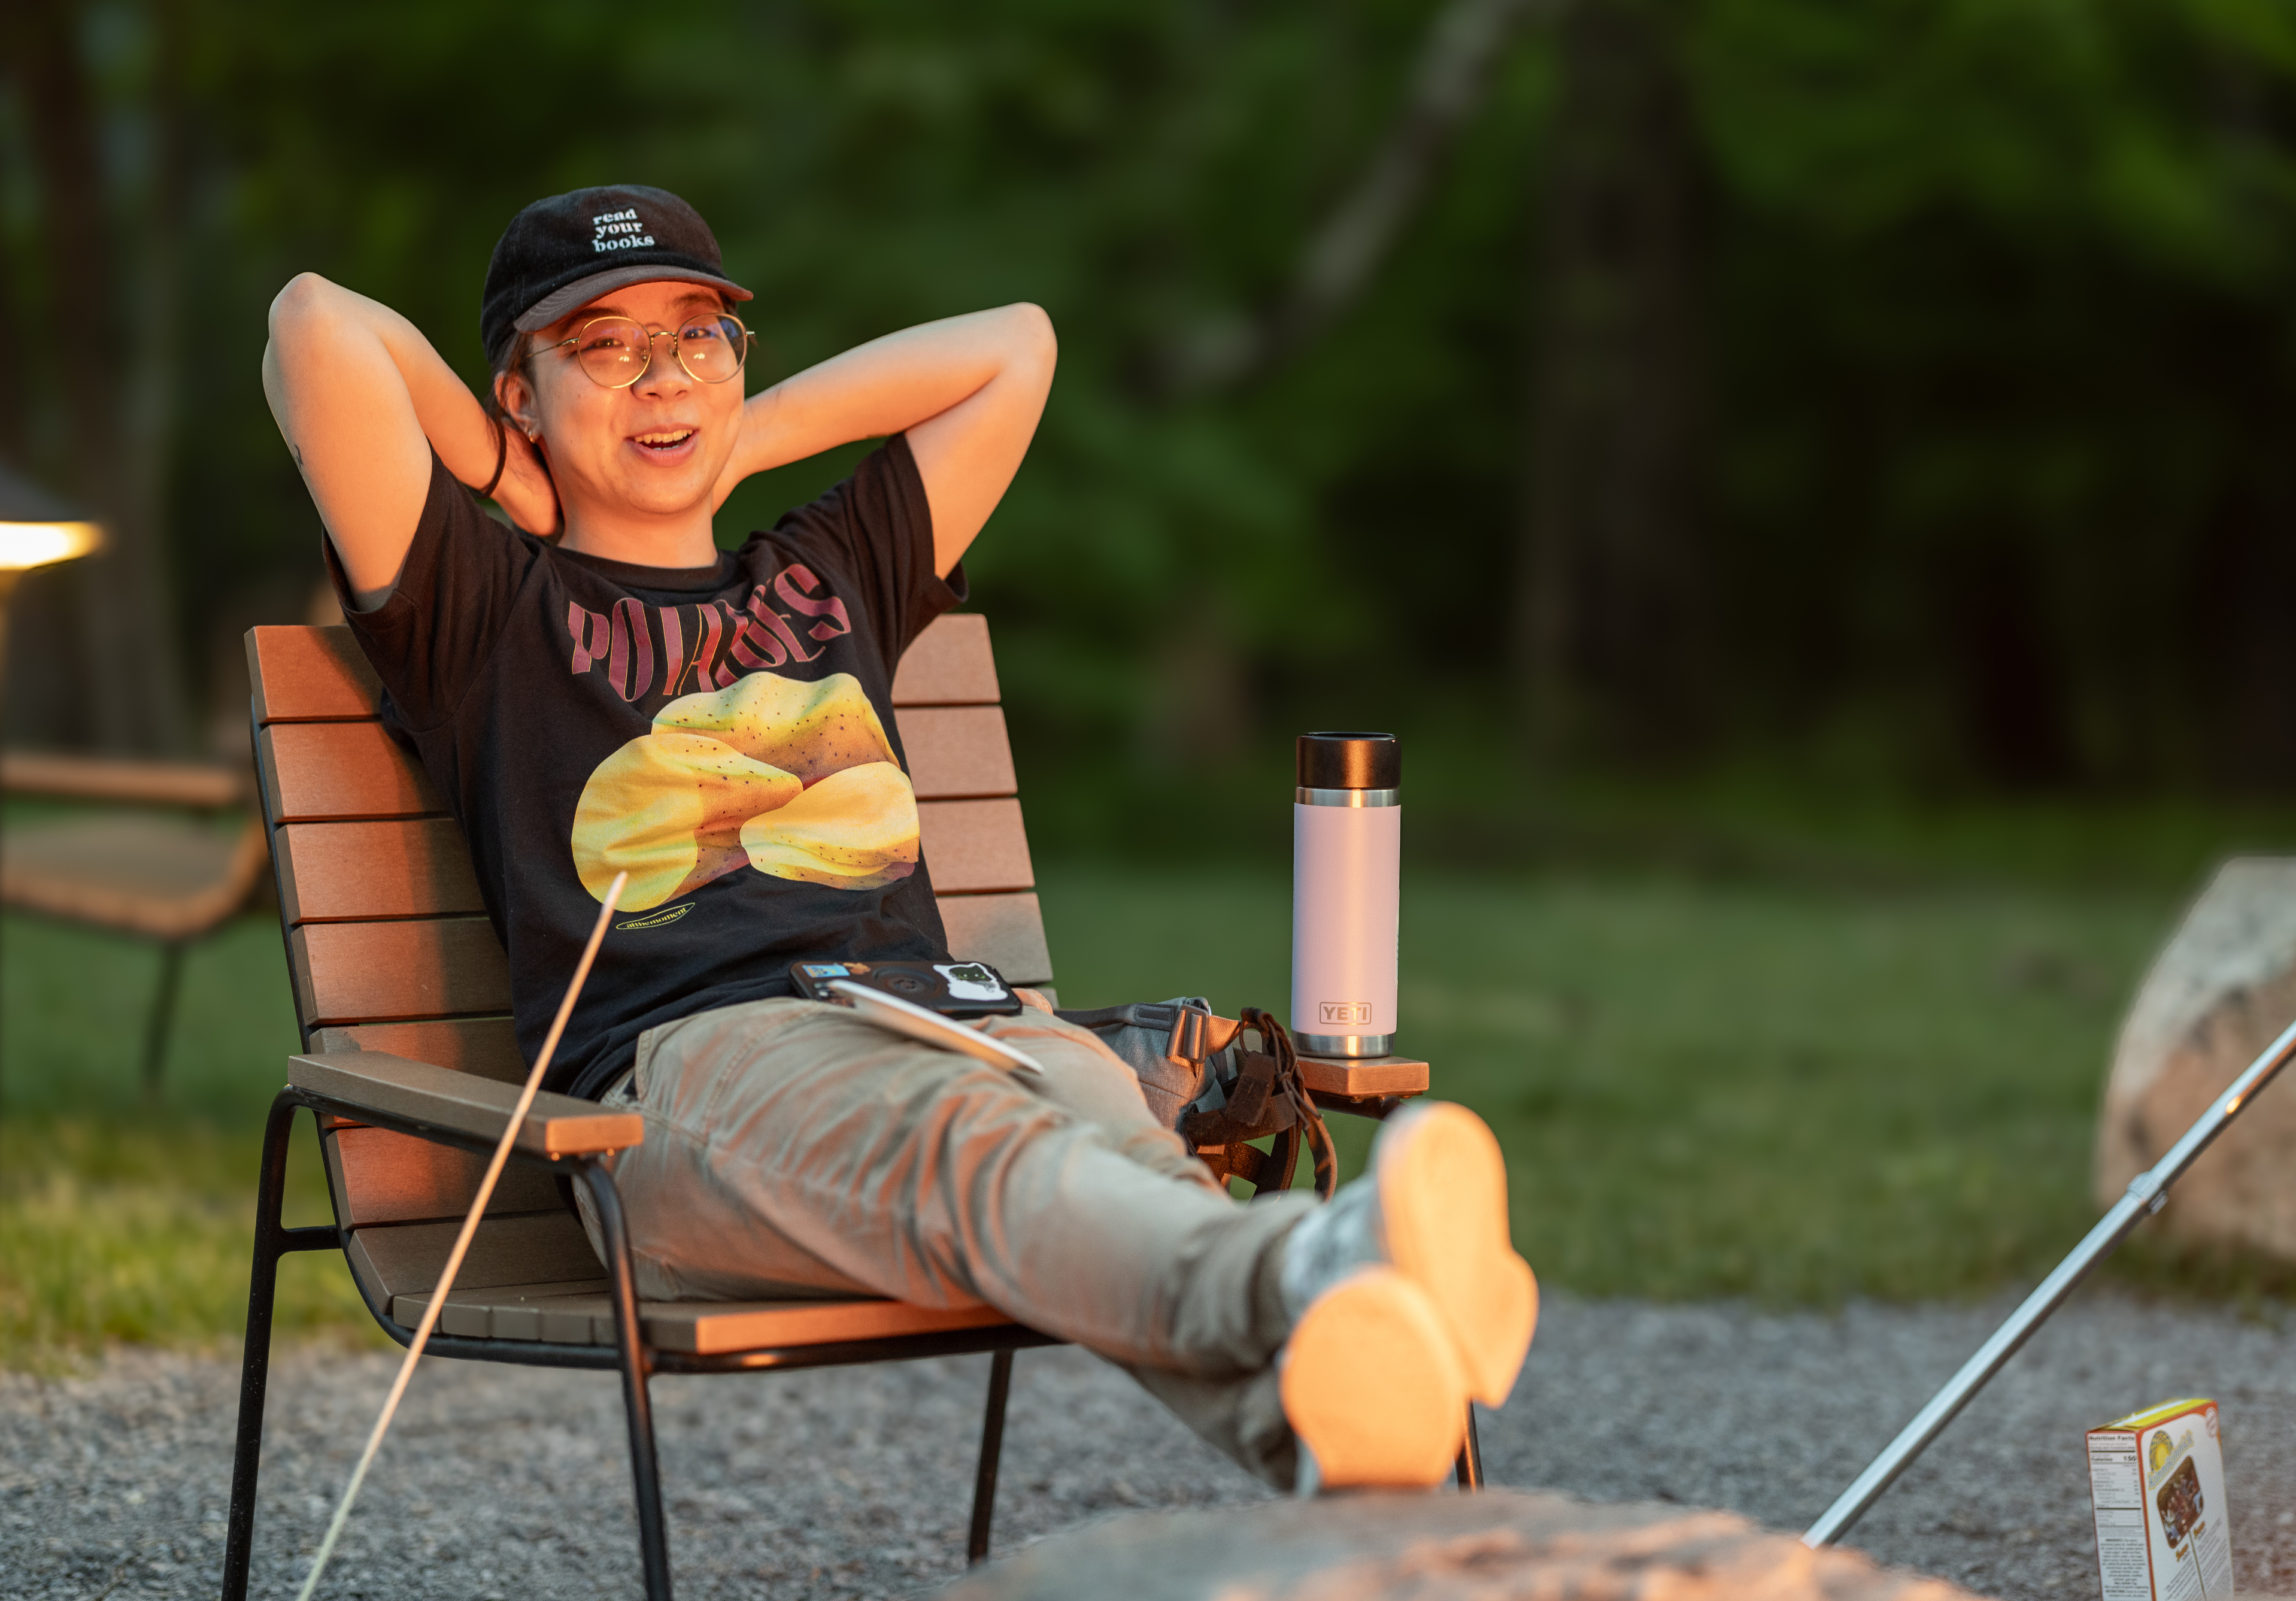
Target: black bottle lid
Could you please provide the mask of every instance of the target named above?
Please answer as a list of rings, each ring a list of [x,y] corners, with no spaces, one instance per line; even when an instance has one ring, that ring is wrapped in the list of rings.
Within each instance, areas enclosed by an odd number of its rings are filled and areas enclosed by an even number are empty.
[[[1362,732],[1316,732],[1298,736],[1296,750],[1297,785],[1305,788],[1357,790],[1391,790],[1400,788],[1401,759],[1399,740],[1391,734]]]

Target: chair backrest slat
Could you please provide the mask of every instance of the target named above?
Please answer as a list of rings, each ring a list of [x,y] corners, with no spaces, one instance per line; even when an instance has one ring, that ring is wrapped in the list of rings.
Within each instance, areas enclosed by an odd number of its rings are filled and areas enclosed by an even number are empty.
[[[274,823],[310,823],[446,815],[444,804],[418,762],[371,718],[365,722],[336,721],[276,725],[265,728],[266,793]],[[915,792],[921,800],[1010,795],[1018,789],[1002,708],[992,706],[907,708],[896,714]]]
[[[517,1044],[513,1019],[504,1015],[327,1026],[315,1030],[312,1048],[324,1052],[361,1049],[388,1054],[511,1083],[521,1083],[528,1067]]]
[[[445,804],[419,763],[392,740],[378,720],[270,724],[258,734],[258,761],[269,818],[274,825],[445,815]]]
[[[890,695],[895,707],[996,703],[1001,700],[987,620],[980,614],[961,613],[943,616],[931,624],[913,643],[898,664]]]
[[[932,871],[937,890],[944,895],[1026,890],[1034,886],[1033,871],[1018,799],[1000,799],[931,802],[920,804],[920,846]]]
[[[1001,894],[944,895],[938,899],[950,949],[958,956],[988,962],[1015,985],[1049,986],[1054,972],[1047,947],[1038,899],[1032,891]]]
[[[483,913],[484,906],[463,833],[451,817],[290,825],[278,829],[275,838],[283,913],[290,924]]]
[[[910,707],[897,711],[898,731],[915,792],[921,801],[1013,795],[1018,787],[1004,718],[1000,706]]]
[[[381,685],[348,628],[344,627],[259,627],[245,636],[257,723],[373,719],[378,715]]]
[[[266,627],[250,630],[248,648],[258,721],[365,720],[378,715],[381,686],[348,628]],[[1001,700],[986,618],[976,614],[955,614],[934,620],[898,662],[891,695],[895,707],[996,703]]]
[[[354,1125],[330,1129],[322,1138],[336,1146],[329,1164],[339,1215],[351,1227],[461,1218],[467,1210],[488,1159],[484,1155],[372,1127]],[[501,1174],[488,1208],[489,1218],[525,1212],[554,1212],[562,1209],[554,1173],[526,1163],[508,1163]]]
[[[292,929],[290,939],[306,1026],[501,1014],[512,1006],[507,956],[484,917],[446,918],[308,924]]]

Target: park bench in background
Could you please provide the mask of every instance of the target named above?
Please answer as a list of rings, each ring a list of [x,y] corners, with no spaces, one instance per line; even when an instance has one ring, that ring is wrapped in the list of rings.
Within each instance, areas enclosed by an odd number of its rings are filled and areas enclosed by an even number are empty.
[[[266,1128],[225,1575],[226,1601],[243,1598],[248,1580],[276,1262],[286,1252],[340,1248],[371,1314],[402,1345],[411,1337],[527,1070],[514,1042],[507,961],[482,907],[464,839],[417,762],[391,739],[377,718],[378,685],[346,628],[265,627],[248,634],[257,766],[303,1045]],[[973,1561],[987,1554],[1013,1351],[1054,1342],[987,1309],[937,1310],[882,1300],[662,1302],[636,1300],[619,1201],[602,1157],[644,1137],[639,1115],[545,1092],[534,1107],[427,1349],[441,1356],[619,1371],[624,1386],[647,1594],[666,1598],[669,1581],[646,1375],[836,1365],[994,1351],[967,1548]],[[985,619],[968,613],[936,620],[901,660],[892,697],[920,811],[921,842],[954,954],[994,964],[1013,982],[1049,991],[1052,974]],[[1424,1063],[1308,1064],[1308,1084],[1324,1104],[1377,1114],[1426,1086]],[[288,1137],[299,1108],[316,1114],[335,1226],[286,1229],[280,1214]],[[603,1270],[570,1202],[572,1182],[587,1186],[609,1250]]]
[[[162,1071],[184,950],[247,906],[266,881],[266,835],[253,812],[234,835],[216,827],[214,815],[249,806],[249,773],[223,767],[13,751],[0,759],[0,790],[13,797],[105,805],[108,809],[11,825],[0,833],[0,904],[151,940],[161,948],[161,972],[146,1021],[142,1071],[147,1089],[155,1088]]]

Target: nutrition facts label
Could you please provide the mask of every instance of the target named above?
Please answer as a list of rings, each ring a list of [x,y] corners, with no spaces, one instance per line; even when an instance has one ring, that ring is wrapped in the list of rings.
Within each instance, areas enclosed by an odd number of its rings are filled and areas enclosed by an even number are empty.
[[[2131,1433],[2100,1433],[2088,1438],[2091,1490],[2103,1601],[2152,1601],[2138,1441]]]

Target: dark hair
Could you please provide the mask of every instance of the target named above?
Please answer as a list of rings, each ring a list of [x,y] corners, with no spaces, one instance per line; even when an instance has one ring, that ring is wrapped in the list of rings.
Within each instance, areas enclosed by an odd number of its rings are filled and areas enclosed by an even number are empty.
[[[535,334],[516,331],[492,363],[489,378],[481,403],[483,412],[495,431],[497,451],[495,475],[480,493],[483,497],[491,498],[507,464],[507,431],[518,425],[499,399],[499,380],[507,374],[516,373],[526,383],[531,394],[534,387],[532,368]],[[549,475],[548,459],[536,453],[545,476]]]
[[[505,374],[515,373],[525,382],[531,391],[533,385],[532,364],[534,334],[514,331],[492,363],[488,387],[482,403],[486,414],[500,426],[513,426],[514,423],[498,398],[499,381]]]

